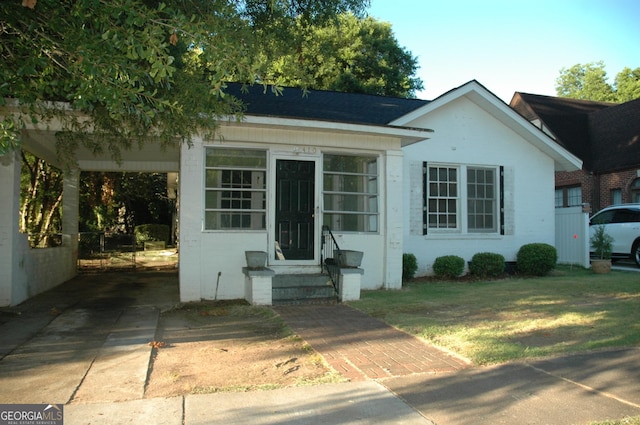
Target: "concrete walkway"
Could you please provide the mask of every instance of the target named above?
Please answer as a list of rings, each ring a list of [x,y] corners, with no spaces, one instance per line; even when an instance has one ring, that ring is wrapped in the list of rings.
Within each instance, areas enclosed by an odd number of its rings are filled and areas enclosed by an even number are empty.
[[[351,379],[349,383],[302,387],[247,393],[224,393],[153,399],[143,398],[151,351],[147,343],[155,334],[159,311],[177,303],[177,275],[169,273],[126,273],[101,276],[81,276],[17,309],[0,310],[0,403],[64,403],[65,424],[123,424],[128,423],[181,424],[418,424],[579,424],[640,415],[640,348],[636,347],[521,363],[513,363],[492,367],[472,367],[459,357],[433,347],[347,306],[288,306],[275,308],[291,328],[325,358],[330,365]]]

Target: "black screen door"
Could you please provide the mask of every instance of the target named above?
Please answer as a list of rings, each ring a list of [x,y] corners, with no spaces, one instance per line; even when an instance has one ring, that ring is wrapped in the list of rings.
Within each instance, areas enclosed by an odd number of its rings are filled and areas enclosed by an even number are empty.
[[[276,258],[288,260],[310,260],[314,258],[314,211],[315,165],[314,161],[276,160],[276,241],[281,251],[276,253]]]

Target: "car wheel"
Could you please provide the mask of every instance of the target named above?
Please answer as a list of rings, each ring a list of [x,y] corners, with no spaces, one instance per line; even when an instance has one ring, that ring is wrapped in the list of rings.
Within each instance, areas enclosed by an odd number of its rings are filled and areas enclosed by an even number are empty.
[[[635,241],[632,247],[631,256],[632,258],[635,262],[638,267],[640,267],[640,240],[636,240],[638,241]]]

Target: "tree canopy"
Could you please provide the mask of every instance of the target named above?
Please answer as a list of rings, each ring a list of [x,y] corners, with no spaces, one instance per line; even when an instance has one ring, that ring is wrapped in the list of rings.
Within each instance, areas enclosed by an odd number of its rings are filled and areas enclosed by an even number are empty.
[[[556,92],[558,96],[595,101],[618,102],[620,103],[640,98],[640,68],[632,69],[626,67],[618,73],[613,84],[609,84],[604,62],[600,61],[586,64],[577,64],[569,68],[564,68],[560,71],[560,75],[556,81]]]
[[[415,76],[418,66],[417,58],[400,46],[395,38],[390,24],[369,17],[362,19],[349,13],[338,15],[337,20],[332,20],[313,25],[306,25],[299,20],[294,30],[300,48],[268,62],[268,73],[275,76],[286,85],[299,86],[322,90],[330,90],[402,97],[414,97],[416,91],[423,88],[423,82]]]
[[[80,142],[95,151],[110,151],[116,156],[121,149],[151,139],[167,144],[189,141],[194,133],[206,134],[214,128],[220,116],[242,113],[242,105],[224,94],[226,81],[279,85],[281,81],[269,72],[269,62],[262,59],[280,57],[297,48],[292,31],[298,22],[310,25],[324,22],[346,11],[362,16],[370,0],[179,0],[163,2],[155,0],[78,0],[61,2],[57,0],[10,0],[0,2],[0,107],[8,97],[16,99],[21,113],[0,118],[0,154],[20,146],[19,130],[30,120],[43,122],[56,117],[62,121],[63,129],[58,135],[59,150],[74,151]],[[68,106],[83,113],[87,120],[68,113]]]

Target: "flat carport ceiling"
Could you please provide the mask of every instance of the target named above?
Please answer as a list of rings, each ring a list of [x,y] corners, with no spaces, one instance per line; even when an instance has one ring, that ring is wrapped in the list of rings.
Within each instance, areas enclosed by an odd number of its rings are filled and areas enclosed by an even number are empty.
[[[76,159],[79,170],[87,171],[159,172],[179,172],[180,152],[179,146],[169,146],[162,148],[159,143],[146,142],[140,147],[136,144],[128,150],[121,150],[121,161],[117,162],[112,159],[109,151],[99,154],[95,154],[82,146],[76,152]],[[54,131],[33,128],[23,130],[23,148],[51,164],[62,168],[56,150],[56,140]]]

